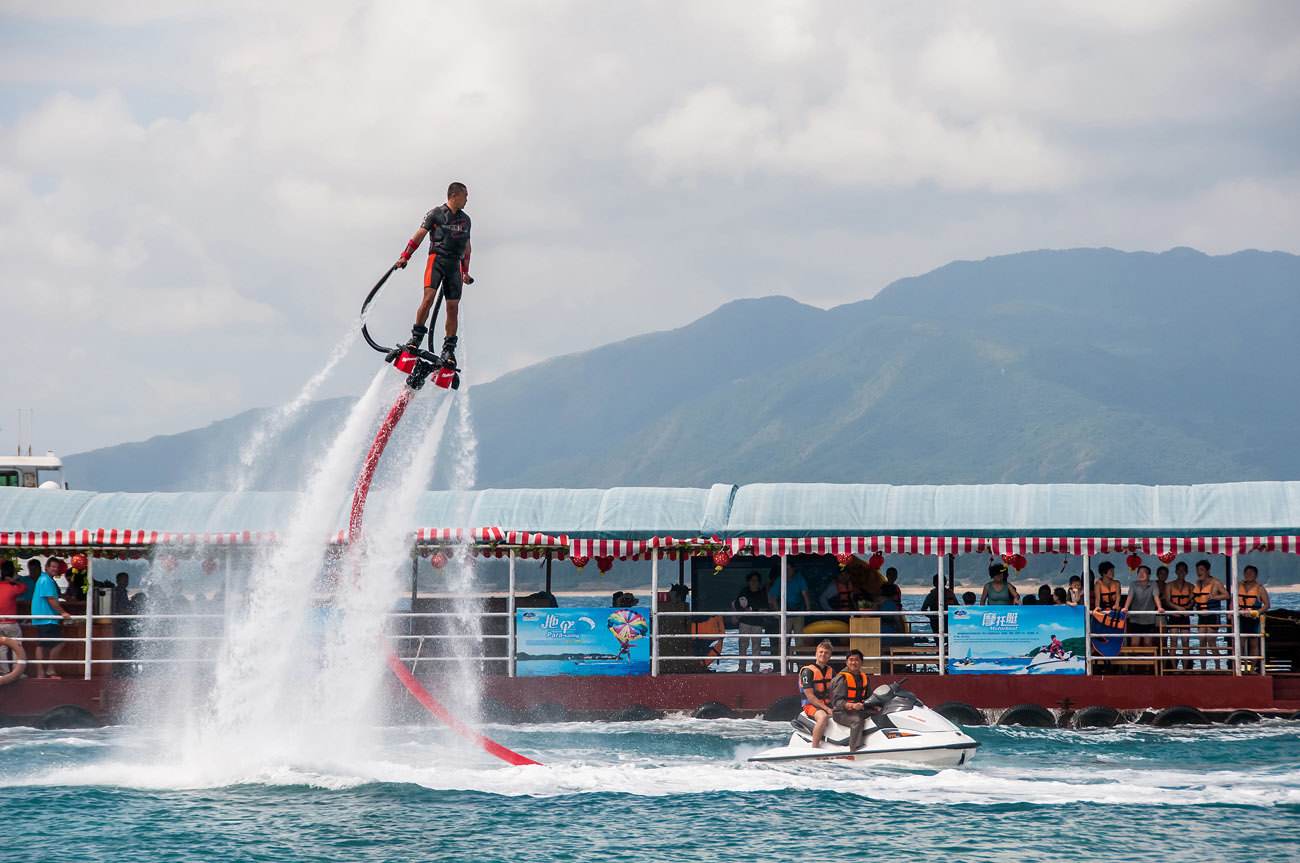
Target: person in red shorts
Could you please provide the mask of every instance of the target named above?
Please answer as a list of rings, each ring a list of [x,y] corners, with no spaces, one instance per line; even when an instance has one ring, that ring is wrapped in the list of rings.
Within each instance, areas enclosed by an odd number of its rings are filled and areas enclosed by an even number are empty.
[[[799,673],[799,683],[803,712],[815,720],[812,736],[812,748],[820,747],[826,725],[831,715],[831,707],[829,703],[830,688],[834,678],[834,674],[829,664],[833,645],[824,639],[816,646],[814,663],[804,666]]]
[[[474,284],[474,279],[469,275],[471,219],[464,209],[468,199],[467,187],[463,183],[453,182],[448,187],[446,203],[429,211],[394,266],[404,268],[427,234],[430,238],[429,255],[424,276],[423,295],[417,313],[409,345],[417,349],[428,332],[427,321],[438,291],[441,287],[446,308],[445,321],[445,336],[441,357],[444,365],[455,366],[455,350],[458,338],[458,308],[464,284]]]

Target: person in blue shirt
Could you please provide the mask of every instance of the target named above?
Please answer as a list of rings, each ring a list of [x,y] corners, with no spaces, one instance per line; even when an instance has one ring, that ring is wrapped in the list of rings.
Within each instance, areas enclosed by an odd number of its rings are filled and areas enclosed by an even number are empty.
[[[35,678],[40,679],[60,679],[57,669],[51,670],[51,665],[47,660],[56,661],[61,658],[65,643],[59,638],[62,621],[71,618],[70,613],[62,606],[58,587],[53,578],[48,572],[42,571],[36,581],[32,594],[31,613],[35,618],[31,621],[36,640],[34,652]]]
[[[27,564],[28,573],[17,580],[23,585],[26,590],[17,598],[18,608],[18,613],[22,615],[30,614],[32,594],[36,583],[40,576],[42,569],[40,561],[36,559],[30,559]]]

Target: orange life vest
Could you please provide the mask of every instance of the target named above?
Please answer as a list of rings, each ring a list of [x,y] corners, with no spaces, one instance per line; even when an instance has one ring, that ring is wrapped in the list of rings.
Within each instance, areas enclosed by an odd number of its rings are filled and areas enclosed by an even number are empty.
[[[837,594],[831,599],[830,603],[833,607],[833,610],[851,610],[855,608],[854,595],[854,588],[852,582],[844,583],[837,578],[835,582]]]
[[[1191,608],[1192,604],[1193,587],[1190,583],[1184,582],[1173,581],[1168,583],[1167,589],[1168,599],[1170,605],[1181,610],[1187,610]]]
[[[802,680],[804,671],[809,671],[813,679],[811,687],[814,695],[825,703],[829,703],[831,685],[835,675],[829,664],[823,669],[813,663],[802,668],[799,677],[799,692],[803,706],[809,703],[803,692],[804,687]]]
[[[1098,594],[1098,609],[1107,609],[1116,608],[1119,604],[1121,588],[1120,584],[1113,580],[1109,586],[1104,578],[1097,582]]]
[[[1253,585],[1254,591],[1249,593],[1245,592],[1247,587],[1244,583],[1239,590],[1238,597],[1238,605],[1241,610],[1256,610],[1262,608],[1262,598],[1259,596],[1257,584]]]
[[[838,673],[846,682],[846,701],[851,702],[864,702],[869,693],[868,684],[868,678],[866,674],[859,673],[856,677],[846,669]]]
[[[1196,610],[1212,610],[1218,607],[1218,600],[1211,600],[1214,590],[1215,582],[1212,580],[1203,586],[1199,581],[1194,584],[1192,597],[1193,603]]]

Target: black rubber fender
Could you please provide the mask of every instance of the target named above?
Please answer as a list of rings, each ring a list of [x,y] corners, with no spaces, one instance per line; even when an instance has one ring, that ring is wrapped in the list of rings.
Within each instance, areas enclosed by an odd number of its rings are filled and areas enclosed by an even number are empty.
[[[1297,711],[1289,716],[1288,719],[1290,721],[1300,721],[1300,711]]]
[[[1209,718],[1200,710],[1190,706],[1180,705],[1165,708],[1159,711],[1152,720],[1152,724],[1158,727],[1166,727],[1186,725],[1211,725]]]
[[[728,706],[719,702],[710,701],[700,705],[692,714],[693,718],[700,719],[714,719],[733,718],[735,715],[734,711]]]
[[[652,721],[664,718],[664,711],[654,709],[642,704],[633,704],[616,711],[608,717],[609,721],[622,722]]]
[[[541,702],[530,706],[523,712],[522,721],[530,723],[545,723],[564,722],[569,720],[569,712],[562,704],[555,702]]]
[[[61,705],[50,709],[43,714],[36,723],[37,727],[45,730],[68,729],[85,729],[102,727],[102,723],[90,712],[81,707],[73,705]]]
[[[1257,712],[1247,709],[1240,709],[1232,712],[1225,718],[1224,723],[1228,725],[1241,725],[1258,723],[1262,721],[1262,717]]]
[[[1035,704],[1021,704],[1009,708],[1002,713],[997,722],[998,725],[1005,726],[1015,725],[1036,728],[1056,728],[1056,720],[1052,713],[1042,706]]]
[[[935,711],[954,724],[961,726],[983,726],[987,724],[987,720],[983,712],[977,708],[964,702],[954,701],[943,702]]]
[[[1096,705],[1083,708],[1073,715],[1072,726],[1077,729],[1092,728],[1110,728],[1122,722],[1123,718],[1119,711],[1111,707],[1103,705]]]
[[[790,722],[802,711],[802,699],[796,695],[781,698],[774,702],[763,715],[763,719],[767,721]]]

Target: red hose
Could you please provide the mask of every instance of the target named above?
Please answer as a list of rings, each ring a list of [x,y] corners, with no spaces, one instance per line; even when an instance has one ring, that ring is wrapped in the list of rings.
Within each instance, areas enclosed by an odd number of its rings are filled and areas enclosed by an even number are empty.
[[[429,694],[391,649],[387,653],[388,666],[411,695],[435,717],[447,725],[454,733],[474,743],[490,754],[513,765],[535,765],[539,763],[515,752],[476,732],[456,718]],[[365,459],[354,491],[349,520],[349,542],[354,543],[360,542],[366,501],[377,465],[397,425],[400,421],[411,399],[414,391],[405,386],[379,428]]]

